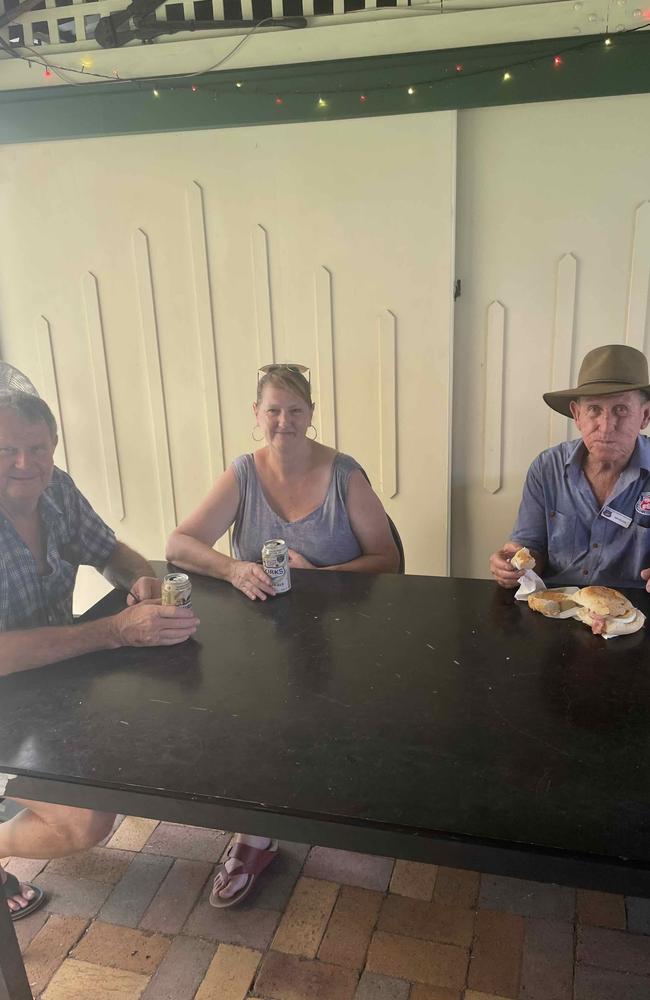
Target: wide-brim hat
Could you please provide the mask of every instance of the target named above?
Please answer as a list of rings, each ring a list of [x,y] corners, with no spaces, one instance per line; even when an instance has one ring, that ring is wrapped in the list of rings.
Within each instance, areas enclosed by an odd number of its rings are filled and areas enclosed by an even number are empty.
[[[570,402],[582,396],[593,396],[617,394],[625,391],[640,390],[650,391],[650,382],[648,372],[648,363],[644,354],[635,348],[625,345],[607,345],[590,351],[584,358],[579,371],[577,387],[569,389],[545,393],[542,398],[551,408],[567,417],[571,417]]]

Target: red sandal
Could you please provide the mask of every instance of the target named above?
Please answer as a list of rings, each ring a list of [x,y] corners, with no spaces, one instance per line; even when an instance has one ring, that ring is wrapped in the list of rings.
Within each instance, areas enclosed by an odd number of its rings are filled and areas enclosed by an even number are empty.
[[[227,850],[223,864],[219,865],[217,874],[221,875],[224,883],[217,891],[214,884],[209,899],[210,904],[217,908],[226,908],[240,903],[251,891],[258,877],[278,855],[278,840],[272,840],[266,849],[257,848],[238,842],[232,842]],[[248,879],[238,891],[231,896],[223,898],[220,894],[233,878],[244,876]],[[225,861],[233,859],[240,862],[241,867],[232,872],[228,872],[225,866]]]

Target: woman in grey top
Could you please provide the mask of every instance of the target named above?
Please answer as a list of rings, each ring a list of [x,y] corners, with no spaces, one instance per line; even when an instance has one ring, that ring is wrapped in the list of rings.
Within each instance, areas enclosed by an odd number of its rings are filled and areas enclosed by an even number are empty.
[[[267,443],[253,454],[241,456],[220,476],[204,501],[171,535],[167,547],[167,558],[182,568],[228,581],[250,599],[265,600],[275,592],[259,561],[263,543],[271,538],[284,538],[289,546],[289,565],[296,569],[329,569],[370,572],[396,572],[400,560],[382,504],[354,459],[307,437],[314,410],[309,383],[299,365],[268,365],[259,381],[254,415]],[[277,854],[277,843],[261,837],[236,836],[225,864],[216,876],[210,902],[219,907],[236,904],[248,894],[256,878]],[[216,551],[212,546],[233,525],[234,559]]]

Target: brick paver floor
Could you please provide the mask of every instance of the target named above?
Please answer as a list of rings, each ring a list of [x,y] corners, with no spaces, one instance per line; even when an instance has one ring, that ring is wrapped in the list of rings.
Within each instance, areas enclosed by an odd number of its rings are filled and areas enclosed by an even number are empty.
[[[49,862],[6,860],[8,869],[43,886],[50,896],[46,908],[15,924],[35,997],[45,1000],[353,1000],[650,1000],[650,901],[295,844],[281,844],[281,855],[267,872],[254,896],[234,910],[215,910],[207,904],[211,874],[229,842],[230,834],[137,818],[120,819],[103,845],[77,857]]]

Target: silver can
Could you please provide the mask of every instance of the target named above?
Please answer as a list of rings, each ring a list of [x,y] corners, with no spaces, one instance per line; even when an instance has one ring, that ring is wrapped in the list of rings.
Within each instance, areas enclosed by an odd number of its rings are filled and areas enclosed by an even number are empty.
[[[273,539],[264,543],[262,550],[262,562],[264,570],[270,578],[276,594],[287,592],[291,589],[290,567],[288,561],[288,547],[284,539]]]
[[[166,575],[163,580],[162,587],[162,604],[191,608],[191,597],[192,585],[187,574],[181,573],[172,573]]]

